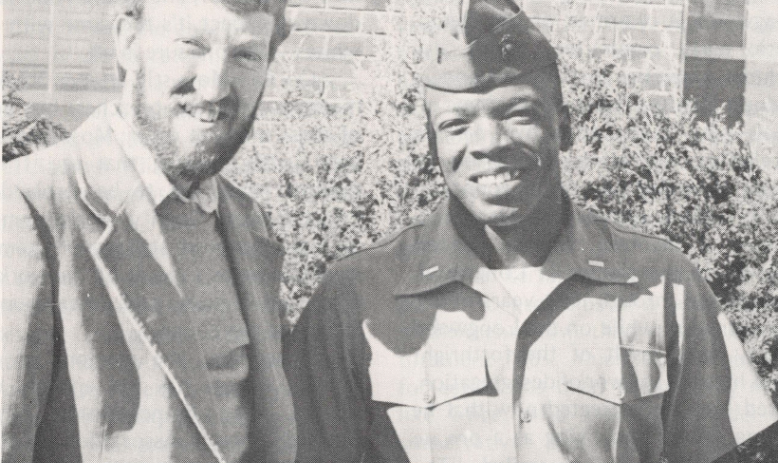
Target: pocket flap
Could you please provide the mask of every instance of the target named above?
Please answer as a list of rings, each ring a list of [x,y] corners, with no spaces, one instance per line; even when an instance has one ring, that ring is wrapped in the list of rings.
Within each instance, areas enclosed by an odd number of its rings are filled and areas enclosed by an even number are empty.
[[[441,352],[441,355],[435,355],[428,351],[422,351],[409,356],[403,356],[388,352],[378,352],[374,350],[369,370],[373,400],[377,401],[423,408],[431,408],[454,399],[474,393],[485,388],[488,384],[485,356],[483,351],[467,352]]]
[[[610,369],[605,365],[575,372],[564,381],[565,386],[569,389],[590,395],[615,404],[621,404],[634,400],[666,392],[669,388],[667,377],[666,354],[658,350],[633,346],[620,346],[620,366],[614,364]]]

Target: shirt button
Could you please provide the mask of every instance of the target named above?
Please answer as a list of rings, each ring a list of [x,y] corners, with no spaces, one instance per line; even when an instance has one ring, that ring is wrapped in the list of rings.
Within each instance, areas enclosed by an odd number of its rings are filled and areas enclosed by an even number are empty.
[[[429,387],[426,387],[423,393],[423,401],[428,404],[431,404],[434,400],[435,398],[433,390]]]
[[[532,417],[529,411],[525,409],[522,409],[520,413],[520,421],[524,423],[527,423],[531,421]]]
[[[621,385],[619,385],[614,388],[616,394],[619,399],[624,399],[626,395],[626,392],[623,386]]]

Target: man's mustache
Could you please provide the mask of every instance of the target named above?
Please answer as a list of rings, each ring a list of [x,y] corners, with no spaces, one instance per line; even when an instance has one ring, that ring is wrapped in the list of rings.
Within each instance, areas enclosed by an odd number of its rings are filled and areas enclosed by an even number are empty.
[[[210,111],[216,111],[227,116],[233,116],[237,111],[238,102],[233,92],[229,92],[225,97],[218,101],[209,101],[201,98],[194,86],[193,81],[189,81],[174,91],[175,98],[177,103],[188,111],[199,109]]]

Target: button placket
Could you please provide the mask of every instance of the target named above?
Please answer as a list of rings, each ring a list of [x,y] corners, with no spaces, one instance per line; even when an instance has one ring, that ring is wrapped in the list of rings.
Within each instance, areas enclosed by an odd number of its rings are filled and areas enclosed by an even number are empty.
[[[435,396],[434,391],[431,385],[427,384],[424,388],[422,399],[425,403],[429,405],[433,403],[435,399]]]
[[[626,391],[624,387],[622,385],[618,385],[614,387],[614,390],[616,394],[616,395],[620,400],[624,399],[626,395]]]
[[[517,419],[518,423],[525,424],[531,422],[532,418],[532,414],[527,406],[522,406],[517,409],[515,414]]]

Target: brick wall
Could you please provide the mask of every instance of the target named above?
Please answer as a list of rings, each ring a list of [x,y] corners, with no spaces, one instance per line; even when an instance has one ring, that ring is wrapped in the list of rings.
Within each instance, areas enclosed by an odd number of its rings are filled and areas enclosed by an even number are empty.
[[[778,63],[778,9],[774,0],[749,0],[750,11],[758,11],[759,15],[753,14],[748,19],[746,33],[746,63],[745,67],[746,83],[744,123],[749,136],[756,142],[754,148],[755,155],[766,165],[778,168],[778,131],[774,130],[778,122]],[[773,151],[768,151],[761,143],[772,147]]]
[[[26,97],[36,103],[94,106],[115,96],[120,89],[114,74],[112,42],[110,36],[109,2],[104,0],[5,0],[3,23],[4,44],[3,57],[5,69],[19,73],[29,81]],[[299,80],[304,95],[310,97],[322,96],[330,100],[347,99],[355,87],[355,68],[370,64],[386,35],[387,27],[394,13],[387,11],[387,0],[291,0],[288,17],[295,25],[295,31],[280,51],[279,59],[274,65],[266,96],[271,99],[278,96],[283,85],[291,79]],[[658,104],[666,102],[680,77],[684,0],[630,0],[610,1],[578,0],[572,9],[570,0],[522,0],[524,9],[546,33],[572,16],[585,21],[600,47],[624,50],[628,65],[642,78],[645,88]],[[52,2],[56,6],[53,15],[50,9]]]
[[[304,96],[315,97],[322,96],[330,100],[347,98],[355,80],[354,70],[363,63],[373,60],[386,32],[381,21],[387,17],[386,0],[291,0],[287,18],[294,26],[294,31],[279,51],[279,60],[274,64],[273,73],[267,93],[269,97],[277,96],[284,82],[291,80],[302,81]]]
[[[111,94],[117,92],[119,88],[115,78],[113,59],[114,52],[111,37],[111,25],[108,2],[93,0],[55,0],[53,11],[50,0],[5,0],[3,10],[3,33],[4,37],[3,56],[4,70],[19,73],[28,83],[27,87],[34,101],[59,101],[89,104],[98,104],[89,95]]]
[[[567,0],[522,0],[525,11],[546,34],[553,35],[555,27],[575,27],[576,33],[589,42],[589,46],[615,51],[638,81],[651,101],[662,109],[671,107],[673,95],[680,89],[682,58],[685,0],[623,0],[601,1],[587,0],[573,3]]]
[[[622,51],[629,66],[640,78],[642,85],[653,100],[661,106],[667,106],[671,94],[678,89],[680,75],[684,5],[684,0],[637,0],[603,1],[579,0],[571,11],[569,0],[523,0],[522,7],[546,34],[553,34],[553,28],[570,20],[577,20],[590,28],[598,47]],[[392,13],[386,11],[387,0],[292,0],[289,17],[295,25],[295,31],[281,51],[288,61],[274,69],[273,85],[269,90],[269,96],[277,95],[280,84],[289,79],[302,79],[305,84],[305,92],[310,96],[321,95],[329,99],[347,98],[354,85],[354,68],[362,63],[370,61],[384,38]]]

